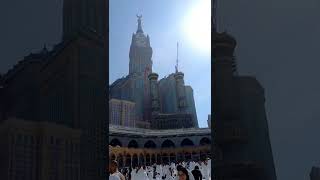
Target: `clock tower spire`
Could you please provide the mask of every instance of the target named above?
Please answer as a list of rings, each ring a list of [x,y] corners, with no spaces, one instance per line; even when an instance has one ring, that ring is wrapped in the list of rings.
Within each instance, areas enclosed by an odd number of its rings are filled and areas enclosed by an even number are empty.
[[[150,72],[152,72],[152,59],[151,61],[152,55],[152,49],[150,45],[150,40],[149,36],[144,34],[142,27],[142,15],[137,15],[138,21],[138,27],[136,32],[132,36],[132,40],[130,48],[129,56],[130,60],[129,65],[129,74],[131,74],[136,73],[141,74],[145,73],[146,69],[149,69]],[[149,71],[148,74],[149,76]]]
[[[137,33],[143,33],[142,25],[142,21],[141,18],[142,20],[142,15],[138,16],[140,15],[137,15],[138,21],[138,26]]]

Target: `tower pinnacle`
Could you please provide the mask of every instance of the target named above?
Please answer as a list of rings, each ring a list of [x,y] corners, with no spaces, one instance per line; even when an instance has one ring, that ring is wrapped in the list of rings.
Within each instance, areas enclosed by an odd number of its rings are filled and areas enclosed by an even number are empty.
[[[142,15],[138,16],[140,15],[137,15],[138,21],[138,26],[137,33],[143,33],[142,25],[142,21],[141,18],[142,20]]]

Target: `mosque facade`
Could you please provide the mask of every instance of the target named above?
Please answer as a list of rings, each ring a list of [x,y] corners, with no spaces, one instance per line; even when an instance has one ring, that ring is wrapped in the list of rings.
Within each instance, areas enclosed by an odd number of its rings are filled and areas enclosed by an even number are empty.
[[[120,166],[133,167],[137,165],[151,165],[155,163],[164,163],[193,160],[194,161],[203,160],[208,157],[211,157],[211,130],[208,128],[196,128],[180,129],[158,130],[125,127],[121,126],[117,126],[109,125],[109,156],[110,160],[117,160]]]

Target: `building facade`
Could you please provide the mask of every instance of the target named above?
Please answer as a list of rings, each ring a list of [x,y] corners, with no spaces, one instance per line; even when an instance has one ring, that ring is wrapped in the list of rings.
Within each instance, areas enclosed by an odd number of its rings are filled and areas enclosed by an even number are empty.
[[[113,105],[119,107],[109,110],[110,116],[114,114],[121,114],[120,102],[125,101],[133,102],[136,106],[135,127],[126,127],[120,123],[120,120],[109,118],[109,160],[116,159],[119,163],[120,167],[135,167],[138,165],[150,165],[156,163],[167,163],[171,161],[194,160],[202,160],[207,157],[211,157],[211,130],[208,128],[198,128],[198,123],[192,87],[185,85],[183,72],[178,71],[178,67],[176,67],[176,71],[168,76],[158,80],[159,75],[152,70],[152,50],[149,36],[144,34],[141,24],[141,16],[138,16],[138,29],[132,36],[132,40],[129,55],[130,59],[129,66],[129,75],[117,80],[111,84],[109,94],[109,100]]]
[[[116,126],[110,125],[109,130],[109,153],[110,159],[116,159],[119,163],[121,167],[135,166],[140,164],[143,165],[144,163],[148,165],[156,163],[164,163],[177,161],[202,160],[208,157],[211,157],[211,129],[207,128],[197,128],[175,129],[159,130],[136,128],[131,128],[120,126]]]
[[[130,60],[129,65],[129,73],[126,77],[118,79],[110,85],[109,98],[114,99],[125,100],[134,102],[136,106],[136,127],[158,129],[156,128],[165,129],[184,128],[198,127],[198,124],[192,87],[184,85],[184,74],[178,71],[169,75],[169,76],[158,81],[158,74],[154,73],[152,69],[152,60],[151,60],[153,51],[150,44],[150,40],[149,36],[144,34],[141,23],[142,16],[138,16],[138,29],[132,36],[132,40],[129,55]],[[175,117],[178,123],[170,123]],[[169,117],[170,119],[164,121],[164,117]]]
[[[80,179],[80,141],[81,131],[76,129],[71,128],[53,123],[45,122],[35,122],[14,118],[10,118],[1,123],[0,128],[0,139],[1,147],[0,151],[1,161],[0,160],[1,171],[2,179],[13,179],[36,180],[67,179]]]
[[[215,174],[213,174],[215,179],[246,179],[276,180],[276,176],[271,145],[269,137],[267,117],[266,119],[264,90],[258,81],[253,77],[237,75],[236,70],[234,54],[234,50],[236,46],[236,42],[233,37],[226,33],[214,33],[212,51],[214,61],[213,62],[213,100],[214,114],[212,122],[214,137],[214,145],[221,153],[222,157],[214,159],[213,165]]]
[[[109,120],[110,124],[117,125],[119,125],[127,127],[134,127],[136,123],[135,120],[135,103],[133,102],[122,100],[115,99],[111,99],[110,101],[109,99]]]

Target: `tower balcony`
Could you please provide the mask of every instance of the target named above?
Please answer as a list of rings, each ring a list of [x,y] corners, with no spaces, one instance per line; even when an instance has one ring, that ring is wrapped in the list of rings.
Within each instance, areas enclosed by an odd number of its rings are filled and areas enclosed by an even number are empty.
[[[184,77],[184,73],[180,72],[178,72],[174,74],[175,79],[183,79]]]
[[[148,77],[150,79],[148,80],[153,80],[157,81],[159,76],[157,73],[150,73]]]

